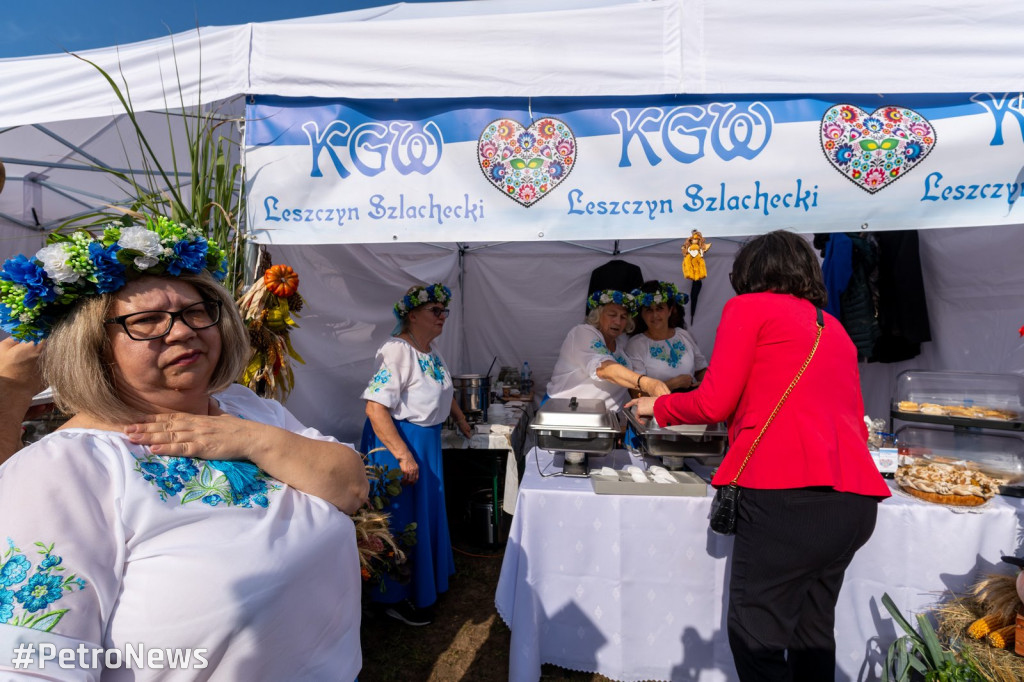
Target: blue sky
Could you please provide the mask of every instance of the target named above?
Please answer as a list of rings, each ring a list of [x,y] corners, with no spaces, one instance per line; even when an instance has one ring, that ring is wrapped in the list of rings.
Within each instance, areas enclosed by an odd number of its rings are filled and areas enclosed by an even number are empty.
[[[0,58],[47,54],[65,50],[74,51],[129,43],[194,29],[198,25],[228,25],[315,15],[389,4],[387,0],[0,0]],[[414,2],[428,2],[432,0],[410,0]]]

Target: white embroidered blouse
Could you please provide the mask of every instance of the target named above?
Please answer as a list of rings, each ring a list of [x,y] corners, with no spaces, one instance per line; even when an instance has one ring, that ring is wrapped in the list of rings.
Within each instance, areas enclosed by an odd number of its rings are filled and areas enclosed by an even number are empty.
[[[563,343],[546,390],[548,396],[554,398],[569,398],[573,397],[604,400],[607,408],[616,412],[629,398],[628,390],[613,383],[599,378],[596,372],[603,363],[612,360],[628,368],[632,368],[625,352],[626,339],[624,335],[616,339],[616,351],[611,351],[605,343],[602,333],[592,325],[584,323],[572,328]]]
[[[670,339],[657,341],[651,339],[644,334],[638,334],[631,338],[626,347],[626,352],[634,370],[663,381],[682,375],[692,375],[708,366],[708,361],[701,352],[689,331],[676,327],[675,334]]]
[[[403,339],[394,337],[386,341],[377,352],[375,373],[360,398],[385,405],[395,420],[404,420],[422,426],[433,426],[444,422],[450,413],[454,391],[451,375],[440,353],[431,345],[431,353],[421,353]]]
[[[88,680],[149,680],[264,679],[353,680],[362,666],[359,636],[361,582],[354,526],[350,518],[325,501],[298,491],[274,479],[250,463],[156,456],[117,432],[88,429],[60,430],[29,446],[0,467],[0,679],[11,679],[12,662],[25,662],[23,644],[35,645],[33,679]],[[279,402],[262,399],[236,384],[215,397],[225,412],[321,440],[334,440],[302,425]],[[74,658],[76,670],[62,669],[56,660],[41,662],[41,646],[87,652]]]

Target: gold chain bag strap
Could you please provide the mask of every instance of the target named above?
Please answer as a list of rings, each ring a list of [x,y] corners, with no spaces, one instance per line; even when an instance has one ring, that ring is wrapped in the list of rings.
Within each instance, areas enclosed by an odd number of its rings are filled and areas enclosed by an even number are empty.
[[[824,325],[823,311],[817,307],[817,331],[816,338],[810,353],[782,396],[747,452],[746,456],[730,484],[718,488],[712,502],[709,518],[709,524],[712,531],[722,535],[735,535],[738,513],[738,508],[741,490],[737,483],[738,479],[767,429],[798,382],[815,354],[819,344]]]

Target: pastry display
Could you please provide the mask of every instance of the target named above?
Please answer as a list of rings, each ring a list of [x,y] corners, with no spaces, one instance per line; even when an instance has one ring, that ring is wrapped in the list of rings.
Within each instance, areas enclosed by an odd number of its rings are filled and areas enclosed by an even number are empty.
[[[985,419],[1005,421],[1011,421],[1019,418],[1020,414],[1014,410],[1000,409],[983,406],[972,406],[941,404],[927,402],[919,403],[903,399],[897,403],[898,411],[906,413],[918,413],[935,416],[943,416],[973,419]]]
[[[961,466],[936,462],[901,465],[895,473],[895,481],[904,491],[913,496],[932,502],[957,506],[979,506],[999,492],[999,486],[1005,482],[981,472]]]

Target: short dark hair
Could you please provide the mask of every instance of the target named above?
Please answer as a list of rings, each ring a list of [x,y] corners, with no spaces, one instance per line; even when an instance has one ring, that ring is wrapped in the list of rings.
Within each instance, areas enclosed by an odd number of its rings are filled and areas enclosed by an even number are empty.
[[[757,237],[746,243],[735,256],[730,281],[737,294],[764,292],[787,294],[808,300],[818,307],[824,307],[827,302],[827,293],[817,256],[805,238],[785,230],[778,230]]]

